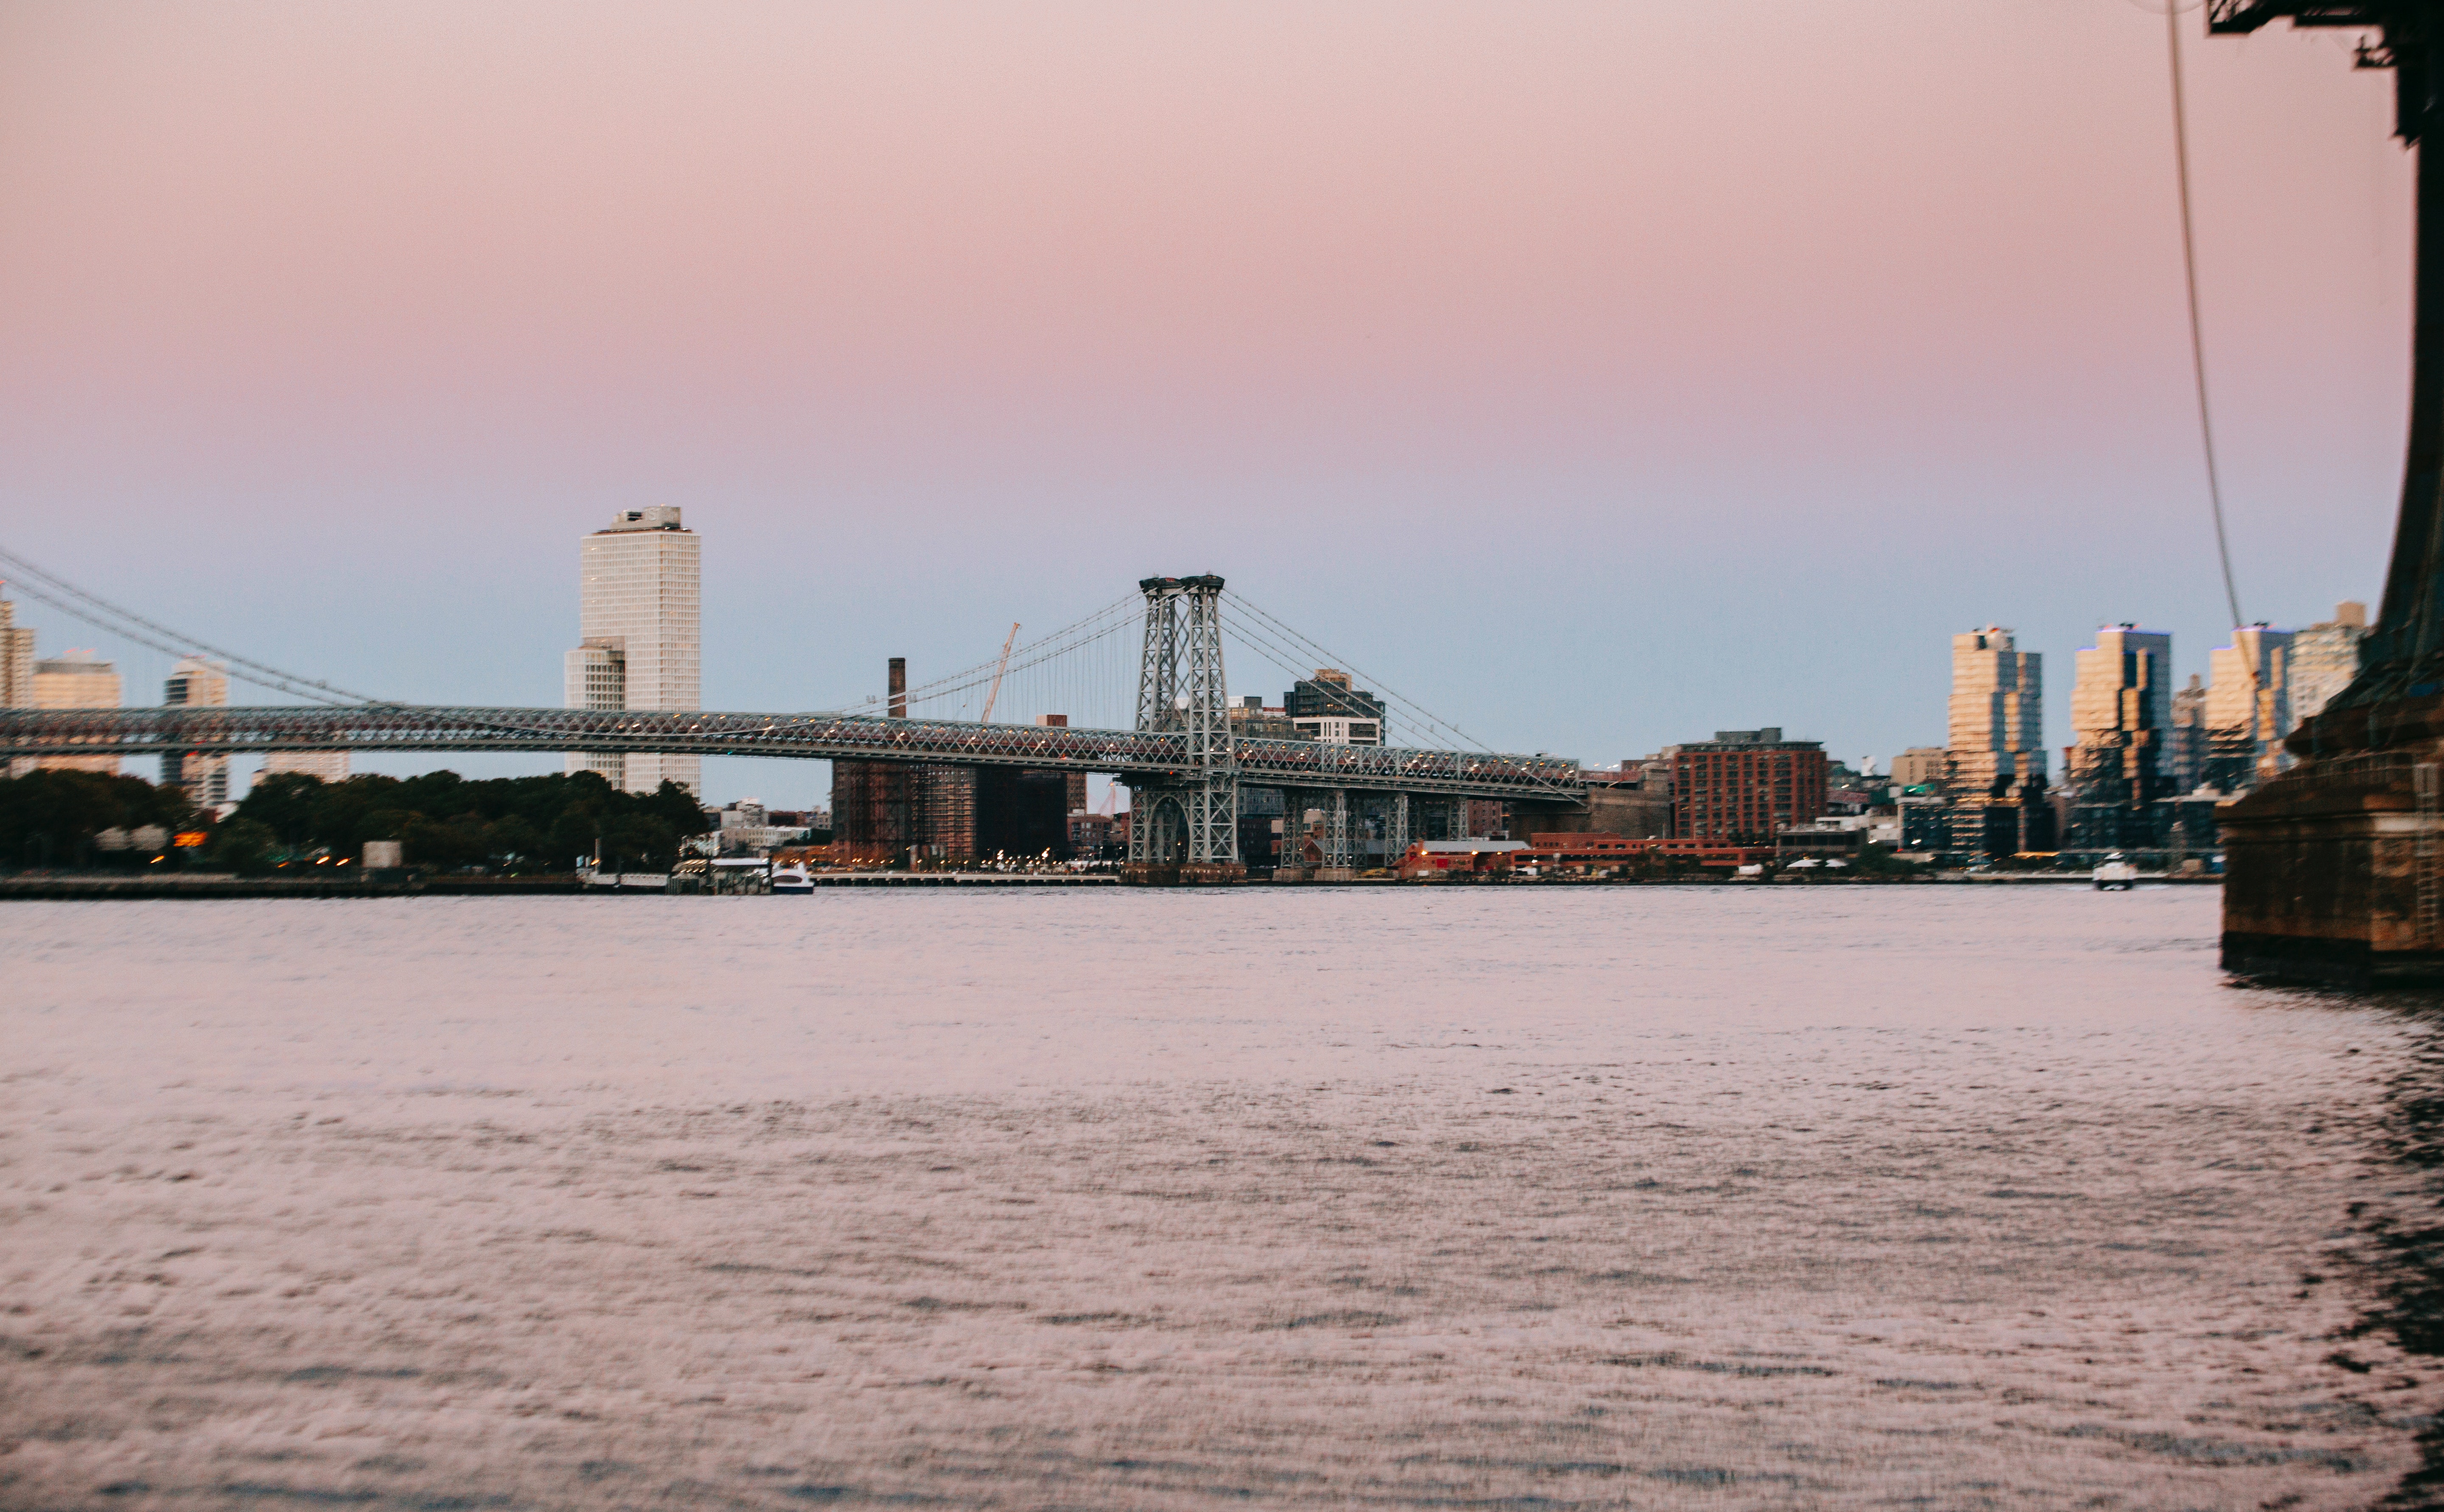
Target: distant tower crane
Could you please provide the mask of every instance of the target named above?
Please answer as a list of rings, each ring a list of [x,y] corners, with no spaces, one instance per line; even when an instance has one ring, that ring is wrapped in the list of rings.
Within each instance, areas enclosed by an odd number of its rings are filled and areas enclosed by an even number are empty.
[[[993,680],[978,722],[989,724],[1003,678],[1006,672],[1015,636],[1020,627],[1019,622],[1013,622],[1001,652]]]

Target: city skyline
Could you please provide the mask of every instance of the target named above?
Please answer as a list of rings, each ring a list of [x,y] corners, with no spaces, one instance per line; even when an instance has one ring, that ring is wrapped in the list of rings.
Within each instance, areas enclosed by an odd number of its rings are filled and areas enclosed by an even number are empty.
[[[2365,604],[2345,599],[2324,619],[2297,632],[2262,623],[2235,627],[2208,655],[2213,680],[2192,673],[2188,689],[2176,687],[2172,636],[2133,621],[2101,624],[2076,656],[2061,784],[2071,787],[2098,730],[2145,730],[2151,747],[2144,787],[2185,792],[2198,781],[2230,794],[2253,785],[2284,737],[2348,682],[2358,641],[2370,632]],[[581,542],[580,646],[564,654],[564,708],[655,710],[711,709],[700,697],[700,538],[683,526],[677,506],[622,511]],[[1946,784],[1956,794],[2033,778],[2045,787],[2050,757],[2030,736],[2043,726],[2043,653],[2019,648],[2015,630],[1990,623],[1953,636],[1945,747],[1895,746],[1861,755],[1861,769],[1890,774],[1900,758],[1933,752],[1945,757]],[[0,652],[16,680],[0,686],[0,707],[121,707],[116,668],[82,649],[37,660],[35,629],[12,620],[19,607],[0,581]],[[756,793],[706,794],[698,757],[568,754],[563,771],[593,770],[632,790],[649,791],[667,776],[709,802],[766,802]],[[217,759],[215,788],[233,800],[256,778],[287,772],[340,782],[355,769],[347,751],[274,755],[250,774]],[[226,665],[192,655],[177,660],[163,701],[278,704],[279,698],[231,700]],[[531,767],[535,759],[460,753],[455,764],[476,769]],[[450,763],[372,754],[366,770],[428,769]],[[1302,690],[1349,686],[1347,673],[1325,668],[1284,696],[1295,703]],[[2105,673],[2128,644],[2140,647],[2136,684]],[[1347,734],[1319,728],[1307,737],[1369,744],[1370,723]],[[2291,668],[2294,640],[2310,653],[2296,701]],[[1660,742],[1655,752],[1620,758],[1623,765],[1664,755],[1686,740]],[[895,704],[905,678],[905,658],[892,658]],[[116,770],[115,758],[49,763]],[[626,655],[632,637],[646,652],[634,677]],[[1343,691],[1341,696],[1379,713],[1380,700]],[[1033,722],[1066,725],[1068,716],[1051,713]],[[1261,706],[1260,693],[1230,701]],[[1592,771],[1616,764],[1583,762]]]
[[[1251,8],[1198,19],[1078,4],[1028,11],[607,6],[586,13],[434,6],[390,24],[239,6],[11,12],[0,21],[0,178],[22,212],[0,237],[0,433],[16,464],[0,487],[9,546],[223,644],[311,650],[309,671],[400,698],[554,705],[567,611],[559,558],[571,522],[677,499],[722,536],[706,585],[709,704],[813,708],[869,693],[882,655],[938,670],[985,659],[1012,621],[1056,624],[1145,573],[1215,571],[1496,747],[1554,748],[1600,765],[1704,730],[1778,721],[1851,753],[1941,741],[1942,637],[1991,620],[2061,655],[2093,624],[2141,615],[2202,652],[2224,632],[2185,344],[2161,19],[2120,0],[1980,9],[1895,0],[1833,9],[1760,3],[1693,17],[1605,7]],[[2339,597],[2374,600],[2398,483],[2407,230],[2405,158],[2383,139],[2390,83],[2287,35],[2189,49],[2204,317],[2244,616],[2297,625]],[[1389,618],[1399,585],[1458,592],[1463,565],[1499,612]],[[1382,590],[1324,589],[1278,544],[1293,537]],[[714,789],[754,791],[787,779],[715,763]],[[157,685],[167,663],[114,645],[132,688]],[[1849,674],[1871,646],[1895,658],[1874,680]],[[2059,698],[2044,745],[2069,741]]]

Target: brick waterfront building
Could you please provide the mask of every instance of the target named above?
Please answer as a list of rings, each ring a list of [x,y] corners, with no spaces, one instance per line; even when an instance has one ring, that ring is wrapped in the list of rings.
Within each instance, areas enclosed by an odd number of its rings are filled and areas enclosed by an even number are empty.
[[[833,763],[833,856],[842,861],[898,862],[911,859],[965,863],[999,854],[1029,857],[1048,852],[1058,860],[1070,855],[1069,814],[1083,807],[1084,774],[1066,771],[839,760]],[[888,664],[888,714],[895,719],[908,717],[905,658],[893,657]],[[1040,717],[1038,724],[1065,727],[1065,715]]]
[[[1779,727],[1759,729],[1717,731],[1713,741],[1679,746],[1674,757],[1673,799],[1675,838],[1771,845],[1782,825],[1814,820],[1825,812],[1827,761],[1820,742],[1784,740]]]

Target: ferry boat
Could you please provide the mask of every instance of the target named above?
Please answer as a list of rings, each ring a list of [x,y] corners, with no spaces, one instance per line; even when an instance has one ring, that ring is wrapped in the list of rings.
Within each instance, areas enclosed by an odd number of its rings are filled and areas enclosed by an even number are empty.
[[[772,871],[769,879],[770,891],[774,894],[809,894],[815,889],[812,876],[801,866],[783,866]]]
[[[2092,876],[2095,889],[2101,891],[2120,890],[2125,892],[2133,888],[2138,877],[2137,867],[2117,852],[2106,856],[2094,870]]]

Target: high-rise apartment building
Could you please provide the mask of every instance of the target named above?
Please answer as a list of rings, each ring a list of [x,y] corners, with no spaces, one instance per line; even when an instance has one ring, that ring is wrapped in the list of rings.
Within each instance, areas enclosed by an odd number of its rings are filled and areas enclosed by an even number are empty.
[[[700,538],[683,527],[679,507],[664,506],[623,511],[607,527],[584,537],[581,546],[581,645],[565,655],[565,706],[573,709],[688,710],[701,708]],[[652,792],[666,779],[695,792],[700,790],[700,758],[694,756],[569,754],[567,771],[592,770],[631,791]]]
[[[2072,790],[2070,833],[2064,842],[2077,849],[2151,848],[2157,844],[2163,819],[2157,802],[2175,791],[2166,750],[2172,722],[2171,636],[2127,623],[2099,628],[2096,646],[2078,652],[2071,709],[2075,742],[2067,753],[2065,778]]]
[[[1953,683],[1949,705],[1949,791],[1953,802],[1951,849],[1968,854],[1999,855],[2052,848],[2051,810],[2046,800],[2043,738],[2041,654],[2018,652],[2011,629],[1990,625],[1953,637]]]
[[[1713,741],[1676,747],[1672,784],[1675,836],[1742,843],[1773,844],[1783,825],[1816,819],[1824,812],[1827,763],[1820,742],[1786,741],[1780,728],[1717,731]]]
[[[31,628],[14,624],[15,603],[0,599],[0,708],[30,707],[35,634]],[[36,768],[33,761],[22,758],[0,765],[0,776],[17,776]]]
[[[17,626],[14,621],[15,603],[0,599],[0,708],[31,707],[35,634],[31,628]]]
[[[1953,636],[1953,680],[1949,707],[1950,781],[1956,794],[2002,796],[2030,777],[2042,777],[2046,769],[2043,740],[2041,654],[2018,652],[2011,630],[1992,625]]]
[[[36,660],[32,665],[30,704],[32,708],[57,710],[120,708],[123,686],[113,663],[97,659],[94,651],[70,649],[60,657]],[[120,772],[121,759],[115,756],[44,757],[27,765],[48,770],[82,770],[111,774]]]
[[[2359,673],[2361,647],[2370,632],[2364,603],[2348,600],[2337,604],[2334,618],[2294,633],[2290,659],[2290,705],[2294,721],[2305,721],[2317,715],[2332,698],[2342,692]]]
[[[214,808],[229,802],[228,756],[176,752],[162,758],[162,785],[182,787],[191,802],[198,808]],[[229,703],[226,670],[200,657],[188,656],[176,663],[165,683],[164,705],[170,707],[223,707]]]
[[[2293,724],[2289,684],[2293,633],[2260,624],[2234,629],[2232,645],[2213,651],[2206,713],[2209,744],[2205,784],[2225,793],[2245,792],[2280,769],[2286,759],[2280,743]]]
[[[1336,669],[1318,669],[1312,679],[1301,679],[1285,695],[1283,711],[1299,736],[1326,744],[1378,746],[1385,744],[1385,703],[1369,691],[1354,690],[1349,673]]]
[[[2187,794],[2199,786],[2205,780],[2209,745],[2207,706],[2209,693],[2198,674],[2193,673],[2185,687],[2176,691],[2172,700],[2172,724],[2166,747],[2166,764],[2174,792]]]

